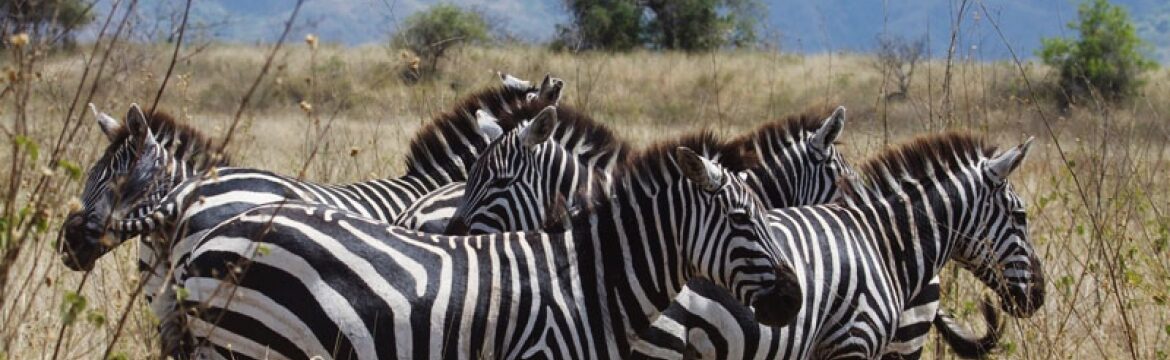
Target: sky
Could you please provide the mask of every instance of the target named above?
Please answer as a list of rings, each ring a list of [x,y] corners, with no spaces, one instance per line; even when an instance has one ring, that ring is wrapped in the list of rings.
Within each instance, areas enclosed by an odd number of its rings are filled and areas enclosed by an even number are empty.
[[[1076,17],[1076,3],[1072,0],[970,0],[959,16],[962,0],[763,0],[766,10],[762,17],[762,32],[767,40],[778,45],[781,51],[812,53],[833,51],[872,52],[879,35],[884,34],[912,39],[925,38],[932,57],[946,56],[953,30],[958,25],[956,52],[958,56],[989,60],[1010,59],[1013,51],[1022,59],[1032,58],[1043,37],[1073,36],[1065,25]],[[306,0],[294,34],[315,33],[322,41],[350,45],[384,43],[408,15],[435,5],[436,1],[412,0]],[[270,42],[277,38],[296,1],[290,0],[195,0],[191,24],[203,26],[202,35],[226,41],[247,43]],[[548,41],[555,34],[556,25],[570,22],[561,0],[448,0],[444,2],[476,10],[486,15],[492,26],[514,38],[534,42]],[[1156,45],[1149,50],[1165,63],[1170,57],[1170,0],[1113,0],[1130,11],[1139,26],[1140,34]],[[182,2],[174,1],[161,3],[145,2],[139,16],[142,22],[166,22]],[[107,11],[114,0],[100,0],[98,8]]]

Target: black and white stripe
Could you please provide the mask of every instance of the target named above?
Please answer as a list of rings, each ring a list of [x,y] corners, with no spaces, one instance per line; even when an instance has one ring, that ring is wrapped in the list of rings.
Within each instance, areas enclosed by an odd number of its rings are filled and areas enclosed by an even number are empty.
[[[860,172],[866,183],[846,186],[846,198],[835,204],[771,210],[770,223],[782,252],[795,266],[806,296],[794,325],[775,332],[763,327],[743,329],[744,353],[718,353],[718,358],[848,358],[871,359],[886,355],[908,300],[929,284],[951,258],[969,270],[1000,295],[1002,307],[1014,316],[1028,316],[1043,304],[1044,286],[1041,266],[1027,238],[1026,216],[1022,202],[1004,178],[1019,164],[1027,150],[1027,143],[997,156],[979,138],[953,133],[922,138],[891,150],[864,164]],[[709,313],[709,304],[698,302],[690,303],[678,298],[687,312],[663,313],[679,323],[719,321],[719,313]]]
[[[210,226],[257,205],[291,199],[330,204],[376,220],[389,221],[417,198],[443,185],[466,178],[465,164],[472,163],[487,146],[490,140],[515,124],[503,122],[478,122],[474,115],[477,109],[507,113],[527,102],[544,99],[549,92],[544,89],[519,86],[505,78],[505,86],[485,90],[471,96],[451,112],[443,114],[422,129],[412,142],[407,157],[407,174],[397,179],[380,179],[346,185],[315,184],[256,170],[223,168],[226,160],[205,136],[159,112],[147,117],[136,105],[132,106],[124,125],[108,116],[95,111],[100,126],[111,142],[104,155],[89,170],[80,210],[70,214],[63,229],[64,237],[60,251],[66,265],[76,270],[91,269],[98,258],[129,238],[146,233],[139,249],[139,267],[147,284],[144,293],[156,311],[173,307],[163,276],[171,270],[170,243],[187,237],[182,234],[161,234],[153,229],[159,222],[149,215],[175,210],[159,208],[160,199],[183,181],[195,178],[209,186],[201,187],[200,214],[192,217],[195,226]],[[160,288],[166,296],[157,296]]]
[[[117,241],[113,243],[98,241],[111,225],[110,218],[140,218],[153,211],[160,197],[177,184],[192,176],[226,164],[227,160],[208,139],[196,130],[181,124],[161,112],[147,116],[135,104],[127,115],[125,126],[107,115],[94,111],[99,123],[111,142],[104,155],[90,168],[82,197],[82,209],[71,214],[64,229],[67,241],[63,244],[62,255],[66,263],[77,269],[92,267],[95,260],[118,243],[143,231],[147,223],[125,222],[126,228],[114,229]],[[279,198],[283,192],[296,193],[299,199],[325,202],[376,219],[390,221],[417,199],[435,189],[466,178],[465,164],[473,163],[493,137],[517,125],[506,120],[475,117],[477,112],[509,113],[527,102],[553,95],[558,96],[561,83],[557,81],[556,89],[533,88],[512,76],[500,75],[506,86],[484,90],[469,97],[450,112],[442,114],[422,128],[411,143],[406,159],[406,175],[393,179],[379,179],[345,185],[321,185],[281,178],[274,184],[266,184],[256,175],[256,182],[238,190],[271,191]],[[143,161],[144,156],[152,156],[152,161]],[[546,77],[544,84],[555,82]]]
[[[514,229],[531,229],[550,219],[544,217],[556,196],[573,193],[572,189],[582,188],[594,171],[569,159],[551,159],[546,152],[550,145],[538,146],[542,137],[531,137],[543,131],[525,129],[502,137],[496,145],[495,156],[482,158],[472,167],[467,186],[473,190],[468,192],[453,223],[460,224],[461,231],[479,234]],[[824,122],[808,114],[767,125],[736,141],[761,156],[764,166],[749,170],[748,183],[774,207],[824,203],[837,196],[836,180],[841,176],[852,176],[853,172],[833,146],[844,122],[844,108],[839,108]],[[665,321],[649,333],[642,334],[647,340],[642,350],[657,357],[679,358],[688,346],[705,358],[720,358],[715,354],[742,354],[746,351],[735,344],[742,327],[753,325],[740,307],[727,307],[720,311],[747,323],[717,323],[709,321],[682,324]],[[904,321],[890,347],[891,351],[911,348],[909,352],[918,354],[936,313],[938,296],[937,277],[914,296],[899,319],[924,319],[923,323]],[[683,297],[697,296],[692,302],[701,302],[710,307],[723,308],[721,301],[735,305],[734,300],[708,282],[696,281],[683,290]],[[947,339],[962,355],[964,349],[988,349],[987,338],[974,340],[966,330],[954,330],[955,324],[943,316],[938,325],[948,335]],[[572,201],[580,197],[569,196],[570,207],[575,206]]]
[[[323,205],[292,202],[257,207],[215,227],[178,259],[177,280],[187,296],[183,304],[195,350],[239,358],[331,356],[345,358],[627,358],[630,335],[642,331],[690,277],[708,277],[735,295],[741,303],[771,305],[755,315],[762,322],[780,326],[790,319],[800,295],[789,266],[776,260],[759,201],[733,171],[749,163],[733,158],[738,149],[721,149],[707,138],[696,137],[660,145],[638,155],[619,171],[613,193],[571,219],[571,230],[564,233],[531,232],[461,237],[430,235],[393,227]],[[688,149],[721,157],[726,169]],[[188,220],[185,210],[175,213],[180,227]],[[190,181],[179,189],[205,185]],[[559,156],[575,157],[563,150]]]

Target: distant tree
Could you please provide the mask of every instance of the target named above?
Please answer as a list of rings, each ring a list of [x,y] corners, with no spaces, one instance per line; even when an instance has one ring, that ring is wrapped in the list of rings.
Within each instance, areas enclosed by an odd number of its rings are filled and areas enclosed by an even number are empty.
[[[75,31],[91,23],[94,19],[92,8],[88,3],[82,0],[0,0],[0,16],[2,16],[3,27],[1,35],[6,39],[8,35],[23,32],[48,41],[71,41]]]
[[[1064,100],[1071,101],[1088,96],[1099,96],[1108,101],[1119,101],[1131,95],[1141,86],[1140,74],[1157,66],[1142,53],[1144,43],[1136,34],[1134,26],[1125,10],[1104,0],[1086,0],[1078,7],[1078,20],[1067,25],[1079,34],[1079,39],[1051,38],[1043,39],[1039,55],[1045,63],[1059,71],[1059,85],[1067,96]]]
[[[563,0],[573,20],[570,24],[558,26],[558,37],[553,46],[558,48],[597,49],[624,51],[639,47],[698,51],[730,46],[737,48],[756,45],[756,33],[763,6],[761,0]]]
[[[488,25],[481,14],[449,4],[437,4],[427,10],[416,13],[406,19],[404,29],[393,37],[391,46],[409,50],[417,55],[422,65],[419,71],[424,75],[437,73],[440,62],[448,52],[463,44],[486,42],[490,40]]]
[[[599,49],[625,51],[641,45],[641,32],[642,8],[636,0],[565,0],[565,4],[574,20],[569,25],[558,25],[558,37],[553,47],[579,49]]]
[[[923,59],[926,50],[924,37],[911,41],[901,37],[880,36],[878,40],[878,45],[874,65],[883,75],[892,77],[895,82],[896,90],[888,94],[887,98],[893,100],[905,99],[909,94],[910,86],[916,65]]]
[[[727,46],[742,47],[754,45],[756,38],[755,30],[763,5],[756,0],[645,0],[644,4],[652,14],[646,25],[646,32],[651,44],[659,48],[692,51],[702,51]]]

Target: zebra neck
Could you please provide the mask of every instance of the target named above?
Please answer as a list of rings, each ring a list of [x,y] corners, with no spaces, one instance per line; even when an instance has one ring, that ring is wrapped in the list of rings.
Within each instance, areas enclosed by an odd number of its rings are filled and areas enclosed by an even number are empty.
[[[795,198],[795,191],[793,191],[795,180],[791,175],[786,175],[791,171],[784,171],[776,172],[769,166],[771,162],[765,162],[766,165],[750,170],[747,183],[751,189],[760,199],[766,208],[773,209],[804,205],[806,204],[798,204]]]
[[[647,329],[686,283],[687,267],[677,254],[675,236],[672,232],[676,224],[661,223],[653,224],[652,209],[639,209],[628,204],[619,204],[615,202],[601,206],[593,212],[573,217],[572,235],[578,242],[579,249],[592,249],[579,252],[578,259],[584,271],[586,264],[595,264],[596,276],[591,278],[582,277],[582,282],[595,281],[605,302],[595,304],[595,308],[606,313],[606,322],[614,337],[613,343],[622,353],[629,349],[631,338]]]
[[[863,210],[866,218],[875,220],[870,227],[879,232],[874,238],[878,243],[879,253],[886,257],[887,268],[898,282],[903,295],[908,297],[920,291],[939,273],[949,259],[958,237],[967,232],[962,230],[972,218],[966,205],[959,201],[947,201],[944,194],[933,192],[923,192],[889,197]]]

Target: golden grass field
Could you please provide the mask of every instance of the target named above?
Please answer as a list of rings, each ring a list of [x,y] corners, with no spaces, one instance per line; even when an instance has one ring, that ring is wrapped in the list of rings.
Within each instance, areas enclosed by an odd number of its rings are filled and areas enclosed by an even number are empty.
[[[288,43],[278,54],[244,114],[229,151],[236,164],[263,168],[325,182],[344,182],[401,175],[403,150],[415,129],[466,93],[497,83],[494,70],[536,80],[547,72],[567,80],[565,100],[617,129],[627,139],[639,145],[705,127],[732,136],[757,124],[815,105],[842,104],[850,110],[841,147],[852,163],[915,134],[959,127],[986,134],[1004,148],[1035,135],[1037,144],[1012,182],[1028,202],[1032,238],[1042,257],[1048,281],[1046,306],[1030,319],[1007,319],[999,357],[1030,359],[1108,358],[1166,359],[1170,354],[1170,249],[1170,170],[1170,72],[1152,72],[1141,96],[1129,103],[1111,106],[1088,105],[1061,112],[1050,98],[1051,73],[1041,65],[957,60],[949,70],[943,60],[932,60],[917,70],[908,100],[884,102],[882,88],[892,88],[867,56],[850,54],[798,55],[765,52],[582,54],[555,53],[536,47],[468,48],[445,60],[440,78],[410,86],[397,77],[404,64],[396,51],[382,47],[345,48]],[[78,85],[93,45],[70,52],[38,52],[30,47],[5,52],[0,60],[6,70],[0,102],[4,148],[0,150],[3,218],[0,258],[0,359],[46,359],[52,357],[63,332],[58,358],[98,358],[112,343],[112,355],[135,359],[153,357],[157,350],[153,316],[137,296],[136,244],[129,243],[109,255],[88,275],[69,271],[60,263],[53,246],[62,218],[81,191],[83,180],[50,160],[61,159],[85,169],[107,144],[84,105],[93,88],[92,103],[121,119],[131,101],[150,107],[171,59],[172,47],[118,44],[95,85],[96,61],[83,85]],[[216,45],[182,52],[159,106],[218,139],[226,132],[244,93],[260,72],[270,47]],[[945,305],[979,330],[976,300],[990,292],[961,270],[944,273]],[[928,346],[927,358],[949,357],[933,339]],[[71,294],[86,275],[83,306]],[[78,129],[75,137],[58,138],[65,126]],[[308,113],[298,104],[302,99],[313,107]]]

